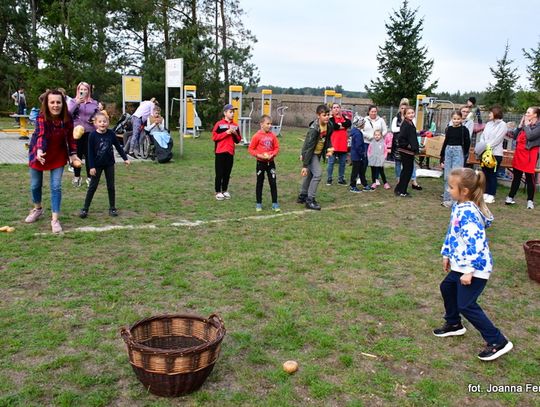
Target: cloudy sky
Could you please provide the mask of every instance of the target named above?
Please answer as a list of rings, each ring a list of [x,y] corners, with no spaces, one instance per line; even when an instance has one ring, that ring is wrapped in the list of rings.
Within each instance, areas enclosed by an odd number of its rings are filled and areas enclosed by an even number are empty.
[[[378,47],[383,45],[386,38],[385,24],[390,13],[400,8],[402,0],[343,0],[339,2],[329,2],[317,0],[241,0],[242,7],[246,13],[245,24],[254,33],[258,40],[254,50],[254,62],[259,68],[262,85],[271,85],[288,87],[319,86],[334,86],[339,83],[347,90],[364,90],[364,86],[378,75],[376,58]],[[528,81],[525,69],[528,61],[524,58],[522,49],[536,48],[540,40],[540,5],[535,1],[515,0],[511,1],[491,0],[457,0],[447,1],[410,0],[409,6],[418,9],[418,16],[424,17],[423,45],[428,46],[428,56],[435,60],[432,78],[439,80],[439,91],[454,91],[484,90],[493,79],[488,67],[496,65],[496,60],[503,56],[506,40],[510,45],[510,56],[521,77],[519,83],[527,87]]]

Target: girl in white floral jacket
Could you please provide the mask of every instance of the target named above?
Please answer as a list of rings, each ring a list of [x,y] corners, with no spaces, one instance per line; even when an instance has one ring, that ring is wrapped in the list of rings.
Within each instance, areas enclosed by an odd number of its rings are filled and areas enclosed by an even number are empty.
[[[485,184],[484,173],[467,168],[457,168],[452,171],[448,179],[448,191],[455,202],[452,209],[450,222],[441,252],[443,256],[443,270],[448,274],[440,285],[446,313],[444,326],[433,331],[435,336],[442,337],[463,335],[466,331],[461,322],[461,314],[478,330],[487,343],[485,349],[478,354],[479,359],[486,361],[494,360],[512,349],[513,345],[489,319],[476,301],[484,289],[492,272],[493,262],[486,235],[486,228],[490,226],[493,218],[483,199]]]

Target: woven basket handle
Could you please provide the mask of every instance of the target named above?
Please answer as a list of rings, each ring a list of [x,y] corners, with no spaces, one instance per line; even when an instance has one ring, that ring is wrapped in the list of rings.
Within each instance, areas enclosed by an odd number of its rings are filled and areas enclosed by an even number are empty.
[[[132,341],[132,337],[129,328],[125,327],[122,327],[120,331],[120,334],[123,340],[127,343]]]
[[[224,323],[222,319],[219,315],[214,313],[215,314],[211,314],[208,318],[208,320],[213,320],[213,319],[218,321],[220,326],[224,327]]]

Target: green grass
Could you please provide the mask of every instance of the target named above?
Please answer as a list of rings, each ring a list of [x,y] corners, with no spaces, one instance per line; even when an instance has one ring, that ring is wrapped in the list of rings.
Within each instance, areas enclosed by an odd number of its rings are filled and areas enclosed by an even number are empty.
[[[391,191],[378,190],[370,194],[350,194],[345,187],[320,185],[318,198],[324,210],[306,213],[295,201],[300,181],[298,156],[304,131],[289,129],[281,140],[282,152],[277,160],[279,193],[283,216],[271,217],[269,188],[265,185],[262,217],[254,217],[255,164],[243,147],[238,147],[230,188],[233,200],[216,203],[213,192],[213,144],[206,132],[200,139],[185,139],[185,157],[167,165],[136,163],[129,168],[117,164],[117,218],[109,218],[104,180],[97,191],[87,220],[77,218],[87,189],[74,189],[66,172],[63,182],[62,224],[67,233],[53,237],[47,217],[30,226],[22,222],[30,207],[28,174],[25,165],[0,165],[0,223],[17,227],[14,234],[0,234],[0,349],[0,406],[97,406],[116,405],[163,406],[177,403],[148,394],[131,370],[119,329],[142,318],[162,313],[187,312],[208,316],[216,311],[228,327],[220,359],[204,386],[197,392],[180,399],[183,406],[291,406],[306,405],[367,406],[540,405],[537,394],[468,393],[468,385],[537,383],[540,373],[538,284],[528,279],[521,243],[540,236],[538,213],[525,210],[522,192],[517,206],[505,207],[501,199],[507,191],[502,187],[492,208],[497,220],[488,233],[496,266],[481,302],[492,319],[515,344],[515,350],[494,363],[483,363],[475,357],[484,344],[472,326],[464,337],[439,339],[430,330],[442,323],[443,307],[437,285],[443,277],[439,252],[450,212],[439,206],[442,180],[423,179],[424,192],[414,192],[414,200],[395,199]],[[74,231],[81,226],[152,225],[156,228],[85,233]],[[300,371],[290,376],[281,371],[281,364],[290,358],[299,361]],[[45,181],[44,206],[50,215],[49,188]],[[188,222],[204,221],[197,226],[171,226]]]

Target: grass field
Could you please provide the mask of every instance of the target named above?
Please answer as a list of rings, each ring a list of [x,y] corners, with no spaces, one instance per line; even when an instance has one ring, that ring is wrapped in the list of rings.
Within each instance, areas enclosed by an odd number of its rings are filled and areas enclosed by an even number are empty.
[[[67,171],[63,180],[62,224],[66,233],[60,236],[50,235],[50,204],[48,183],[44,190],[45,218],[30,226],[22,223],[30,207],[28,171],[25,165],[0,165],[0,223],[17,227],[13,234],[0,233],[0,349],[0,406],[167,406],[253,406],[540,406],[539,392],[488,393],[488,385],[539,385],[540,286],[527,277],[522,242],[540,237],[539,210],[527,211],[522,190],[514,207],[504,207],[505,187],[499,190],[497,202],[491,206],[496,219],[489,233],[496,269],[480,302],[494,321],[514,343],[516,349],[493,363],[480,362],[475,356],[485,345],[472,326],[464,337],[440,339],[430,332],[442,323],[443,306],[437,286],[443,277],[439,252],[450,213],[439,205],[443,181],[422,178],[423,192],[413,191],[414,199],[397,199],[391,191],[378,190],[370,194],[350,194],[345,187],[320,185],[318,198],[323,208],[321,212],[304,211],[295,201],[300,181],[298,156],[303,130],[284,131],[281,154],[277,161],[281,216],[271,217],[269,189],[265,184],[262,214],[254,213],[255,164],[244,147],[238,147],[230,189],[233,199],[217,203],[213,193],[213,144],[207,133],[198,139],[185,139],[185,157],[167,165],[139,162],[128,168],[117,164],[117,218],[109,218],[104,180],[98,189],[87,220],[77,218],[87,188],[73,189]],[[219,313],[228,327],[220,358],[205,385],[197,392],[174,401],[148,394],[132,372],[119,329],[149,315],[186,311],[204,316]],[[156,228],[94,232],[77,231],[81,226],[152,225]],[[299,361],[300,371],[288,377],[280,365],[290,358]],[[470,392],[470,385],[481,385],[482,392]]]

